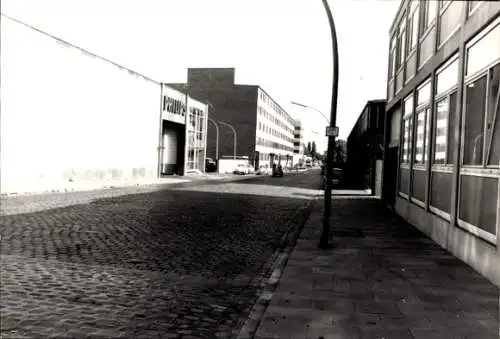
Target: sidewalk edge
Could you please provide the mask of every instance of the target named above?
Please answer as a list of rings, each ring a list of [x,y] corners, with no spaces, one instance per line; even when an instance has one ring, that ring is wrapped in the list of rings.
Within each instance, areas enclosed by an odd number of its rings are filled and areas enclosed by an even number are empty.
[[[306,204],[304,208],[307,212],[307,216],[294,232],[292,225],[285,233],[281,240],[280,244],[286,244],[286,248],[277,248],[270,258],[271,264],[271,276],[262,282],[262,286],[255,302],[244,324],[240,329],[235,338],[238,339],[253,339],[265,314],[267,307],[271,300],[285,268],[289,258],[295,247],[296,243],[309,219],[314,209],[314,205],[320,200],[321,196],[320,194]]]

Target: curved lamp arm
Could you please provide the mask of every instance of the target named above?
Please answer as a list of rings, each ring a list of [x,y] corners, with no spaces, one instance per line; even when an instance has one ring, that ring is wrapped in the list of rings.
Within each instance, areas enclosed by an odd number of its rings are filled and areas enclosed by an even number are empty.
[[[319,110],[314,107],[307,105],[292,101],[291,104],[296,105],[301,107],[310,109],[314,110],[319,113],[326,120],[329,125],[330,123],[330,119],[326,117],[326,115]]]
[[[219,124],[224,125],[232,129],[233,134],[234,138],[234,144],[233,159],[236,159],[237,140],[237,133],[234,127],[231,125],[227,123],[222,121],[218,121]]]

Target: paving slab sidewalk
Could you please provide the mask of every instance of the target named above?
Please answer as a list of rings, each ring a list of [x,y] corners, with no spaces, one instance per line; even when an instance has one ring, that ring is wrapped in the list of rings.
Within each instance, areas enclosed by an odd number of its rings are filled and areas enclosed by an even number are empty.
[[[349,338],[381,338],[390,339],[423,338],[427,339],[468,338],[499,339],[499,302],[498,287],[435,243],[419,231],[383,207],[380,201],[373,199],[361,199],[334,199],[332,211],[333,249],[319,250],[317,244],[321,230],[322,200],[318,201],[298,240],[257,330],[252,336],[259,339],[278,338]]]

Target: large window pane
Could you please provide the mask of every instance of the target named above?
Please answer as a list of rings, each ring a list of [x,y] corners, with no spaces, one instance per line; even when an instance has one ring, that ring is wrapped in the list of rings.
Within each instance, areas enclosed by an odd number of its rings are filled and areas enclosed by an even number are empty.
[[[457,92],[455,91],[450,95],[449,104],[449,120],[448,124],[447,157],[447,164],[451,164],[454,163],[454,153],[457,148],[458,144],[454,137],[456,124],[457,112]]]
[[[431,84],[430,82],[426,82],[428,83],[426,84],[417,90],[417,106],[421,104],[429,101],[431,96]]]
[[[406,53],[406,30],[404,30],[401,35],[401,41],[400,39],[401,45],[400,44],[401,49],[401,64],[403,64],[405,63]]]
[[[500,63],[490,70],[490,77],[488,95],[488,133],[491,147],[488,165],[492,165],[499,166],[500,164],[500,93]]]
[[[425,115],[426,111],[424,110],[418,113],[417,112],[416,133],[415,154],[414,161],[416,164],[420,164],[424,163],[424,152],[425,130]]]
[[[424,153],[423,155],[424,163],[427,163],[428,157],[428,153],[430,134],[430,115],[431,111],[428,107],[425,111],[425,130],[424,149]]]
[[[427,1],[426,2],[426,6],[425,25],[426,28],[429,27],[433,20],[435,19],[437,11],[437,1],[433,0],[429,0]]]
[[[434,164],[442,164],[446,163],[447,145],[448,122],[450,101],[447,96],[436,103],[436,121],[434,139]]]
[[[482,69],[496,60],[500,59],[500,23],[497,23],[496,27],[472,46],[468,48],[467,53],[467,60],[466,75],[471,75]]]
[[[416,45],[418,40],[418,29],[419,9],[418,2],[416,1],[412,1],[411,4],[411,12],[410,16],[411,24],[410,47],[411,51]]]
[[[437,74],[436,81],[436,94],[438,95],[444,92],[457,85],[458,77],[459,66],[458,59],[456,59],[444,69]]]
[[[486,74],[474,82],[466,86],[465,120],[464,133],[465,131],[463,162],[464,165],[482,165],[483,161],[482,152],[483,154],[484,132],[485,113],[486,91]]]
[[[403,143],[402,162],[405,163],[409,163],[410,158],[411,154],[411,138],[412,134],[411,127],[411,119],[405,119],[403,122],[403,132],[404,130],[403,139]]]

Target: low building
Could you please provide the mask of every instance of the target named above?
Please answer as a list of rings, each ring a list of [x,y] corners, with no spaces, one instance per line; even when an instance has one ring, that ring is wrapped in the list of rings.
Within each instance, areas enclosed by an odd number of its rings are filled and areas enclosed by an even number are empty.
[[[209,104],[209,122],[207,141],[207,156],[216,159],[226,156],[247,156],[253,165],[258,168],[260,164],[270,164],[274,162],[291,163],[293,155],[294,119],[265,91],[260,86],[252,85],[235,84],[235,68],[188,68],[187,83],[171,83],[170,86],[193,96]],[[233,133],[232,127],[236,133],[236,137]]]
[[[172,174],[183,175],[194,171],[205,172],[207,116],[208,108],[206,104],[192,98],[188,95],[172,88],[162,83],[162,108],[161,119],[162,123],[161,132],[160,146],[161,151],[159,155],[160,175],[170,175]]]
[[[134,71],[17,20],[2,16],[1,24],[2,38],[1,96],[2,108],[0,130],[1,194],[92,188],[129,182],[149,182],[157,180],[161,173],[170,172],[185,174],[188,169],[203,169],[206,133],[206,105],[166,86],[158,81]]]
[[[390,30],[391,40],[387,91],[388,97],[385,131],[384,201],[395,209],[397,213],[429,235],[432,239],[500,286],[500,46],[500,1],[411,1],[403,0]]]
[[[382,183],[383,135],[384,137],[384,121],[386,100],[371,100],[368,101],[359,117],[348,136],[346,145],[347,149],[347,157],[345,165],[345,175],[347,183],[352,189],[371,189],[372,193],[378,196],[381,195]]]

